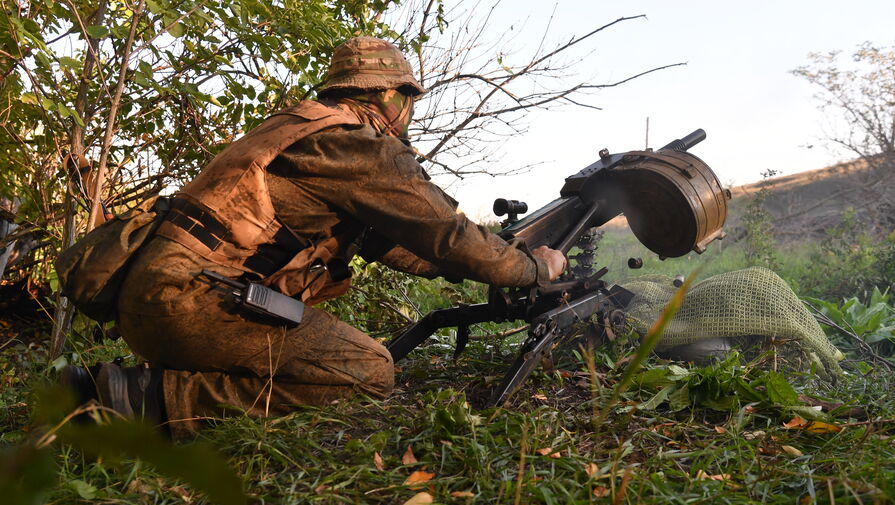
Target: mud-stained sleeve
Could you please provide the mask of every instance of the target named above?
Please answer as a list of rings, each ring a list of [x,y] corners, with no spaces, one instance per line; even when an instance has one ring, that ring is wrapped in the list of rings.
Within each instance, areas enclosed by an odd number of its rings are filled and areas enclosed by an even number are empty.
[[[430,279],[446,275],[438,266],[416,255],[402,246],[397,245],[373,230],[369,230],[363,237],[363,242],[358,254],[366,260],[379,262],[395,270]],[[448,275],[447,279],[452,282],[458,282],[462,280]]]
[[[329,184],[319,183],[314,191],[357,219],[369,225],[384,237],[438,268],[441,275],[465,278],[500,286],[525,286],[548,283],[547,265],[544,261],[533,257],[524,244],[516,241],[509,243],[487,229],[470,221],[464,214],[456,212],[454,206],[441,189],[427,180],[411,149],[396,139],[375,134],[370,128],[358,130],[339,130],[313,136],[318,148],[313,150],[319,154],[326,153],[330,173]]]

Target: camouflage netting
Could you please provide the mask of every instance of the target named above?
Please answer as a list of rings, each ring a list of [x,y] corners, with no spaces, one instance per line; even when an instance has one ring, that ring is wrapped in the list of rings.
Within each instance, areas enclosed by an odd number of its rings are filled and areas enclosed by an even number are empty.
[[[656,350],[660,352],[678,346],[693,343],[707,338],[728,337],[739,347],[760,343],[752,349],[773,346],[784,363],[791,367],[806,370],[815,362],[821,374],[840,374],[841,370],[837,362],[843,358],[842,353],[831,344],[815,319],[784,280],[766,268],[754,267],[713,276],[695,284],[689,290],[679,311],[669,324]],[[643,335],[659,316],[677,288],[673,284],[673,278],[659,275],[649,275],[631,279],[620,284],[637,295],[627,311],[629,320],[636,332]]]

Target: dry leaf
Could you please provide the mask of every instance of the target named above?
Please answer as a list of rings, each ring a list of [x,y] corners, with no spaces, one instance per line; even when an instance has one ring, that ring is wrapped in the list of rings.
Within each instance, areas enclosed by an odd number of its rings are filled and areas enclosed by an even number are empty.
[[[326,490],[330,488],[330,486],[328,485],[322,484],[315,488],[314,491],[316,494],[320,494]]]
[[[475,497],[475,494],[469,491],[454,491],[449,494],[453,497]]]
[[[427,505],[433,503],[433,499],[432,495],[427,492],[420,492],[415,495],[405,502],[403,505]]]
[[[783,425],[785,429],[801,429],[806,427],[809,423],[804,419],[799,416],[796,416],[791,420]]]
[[[585,465],[585,471],[588,476],[588,477],[592,477],[598,473],[599,472],[599,468],[597,464],[593,463],[589,463]]]
[[[696,475],[696,480],[705,480],[726,481],[730,479],[730,474],[718,474],[712,475],[708,474],[703,470],[700,469]]]
[[[418,462],[414,455],[412,449],[412,445],[409,445],[407,449],[402,457],[402,464],[407,465],[414,464]]]
[[[541,394],[536,394],[532,396],[532,398],[543,401],[545,401],[548,399],[545,395]]]
[[[404,485],[413,485],[411,484],[426,482],[432,479],[436,474],[423,471],[414,471],[405,481]]]
[[[783,451],[792,456],[797,457],[803,456],[803,452],[796,448],[792,446],[786,445],[782,445],[781,447]]]
[[[819,421],[812,421],[805,429],[806,432],[818,434],[827,433],[837,433],[842,431],[843,427]]]
[[[172,492],[177,494],[184,502],[188,504],[192,502],[192,497],[189,491],[181,486],[174,486],[168,489],[168,490]]]
[[[373,462],[375,466],[378,470],[383,471],[385,468],[384,463],[381,456],[378,452],[374,452],[373,458]]]
[[[554,459],[558,459],[561,457],[561,453],[557,451],[558,452],[553,452],[552,447],[544,447],[546,448],[537,449],[535,452],[540,455],[547,456]]]
[[[605,497],[609,495],[610,491],[607,487],[599,486],[594,488],[593,493],[596,497],[600,498]]]
[[[800,429],[814,434],[835,433],[842,431],[843,427],[819,421],[807,421],[798,416],[783,425],[788,429]]]
[[[714,430],[718,433],[720,434],[724,434],[727,433],[727,429],[722,426],[714,426]]]

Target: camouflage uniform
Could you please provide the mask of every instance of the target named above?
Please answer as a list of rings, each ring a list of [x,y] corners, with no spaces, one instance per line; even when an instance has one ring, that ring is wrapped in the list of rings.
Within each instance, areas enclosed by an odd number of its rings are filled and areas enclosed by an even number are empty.
[[[139,254],[129,272],[120,295],[119,324],[123,336],[134,351],[163,370],[164,407],[174,436],[196,429],[203,418],[220,416],[228,404],[255,416],[283,415],[299,404],[322,404],[360,392],[382,399],[392,391],[394,377],[393,364],[387,350],[372,338],[321,310],[308,306],[301,324],[288,330],[239,309],[229,289],[198,274],[206,268],[235,279],[247,273],[246,269],[171,232],[154,237]],[[455,203],[430,181],[415,159],[414,151],[399,139],[378,132],[368,125],[339,123],[302,137],[279,152],[261,173],[278,224],[326,251],[326,257],[348,261],[355,253],[406,272],[427,277],[467,278],[501,286],[523,286],[548,282],[547,266],[518,243],[508,243],[455,211]],[[332,280],[308,292],[311,283],[303,272],[292,272],[270,285],[313,304],[348,288]],[[246,137],[242,150],[257,148],[271,138],[251,134]],[[267,125],[293,120],[275,116],[257,129],[263,132]],[[319,110],[321,104],[301,104],[296,110]],[[215,174],[213,169],[226,150],[202,174]],[[187,186],[183,194],[199,193]]]

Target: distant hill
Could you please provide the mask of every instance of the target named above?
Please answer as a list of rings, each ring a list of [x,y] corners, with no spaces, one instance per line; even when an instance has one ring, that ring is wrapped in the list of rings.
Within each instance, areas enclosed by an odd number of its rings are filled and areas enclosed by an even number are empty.
[[[769,178],[763,181],[731,188],[732,199],[728,204],[729,213],[725,229],[728,234],[728,240],[735,241],[743,237],[742,217],[751,201],[762,188],[767,188],[764,207],[774,219],[774,232],[777,239],[784,242],[805,238],[819,238],[825,235],[827,230],[841,222],[844,212],[851,207],[855,210],[858,224],[874,235],[888,234],[895,230],[895,163],[887,164],[875,163],[878,167],[872,169],[864,159],[837,164],[826,168]],[[627,221],[621,216],[606,224],[607,228],[627,228]]]
[[[735,239],[740,235],[742,216],[752,198],[756,196],[762,188],[768,188],[764,206],[774,220],[775,234],[779,240],[786,241],[808,237],[817,238],[825,235],[827,230],[842,222],[843,213],[850,208],[855,210],[858,224],[874,235],[889,234],[895,229],[895,166],[875,161],[872,169],[864,159],[834,165],[826,168],[771,178],[764,181],[732,188],[733,198],[729,205],[730,213],[727,226],[730,236]]]

